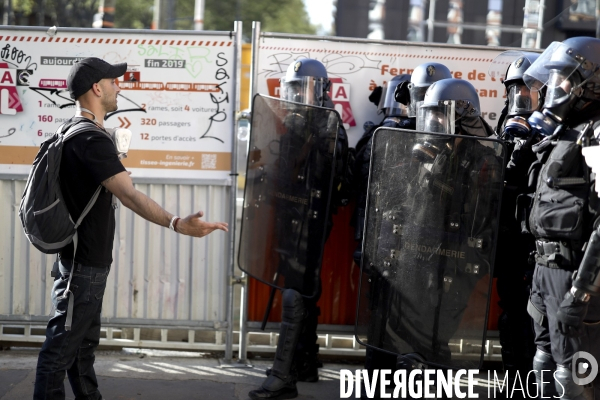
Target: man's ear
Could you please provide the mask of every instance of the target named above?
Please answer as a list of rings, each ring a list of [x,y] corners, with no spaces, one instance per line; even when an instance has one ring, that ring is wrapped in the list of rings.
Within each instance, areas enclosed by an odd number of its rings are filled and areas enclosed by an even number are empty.
[[[99,97],[103,96],[102,95],[102,88],[99,82],[92,84],[92,88],[91,88],[94,94],[95,95]]]

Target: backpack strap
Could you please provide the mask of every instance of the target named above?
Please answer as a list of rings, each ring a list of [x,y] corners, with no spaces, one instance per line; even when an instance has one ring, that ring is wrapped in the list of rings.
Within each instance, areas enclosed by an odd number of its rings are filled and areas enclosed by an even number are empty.
[[[72,118],[62,124],[57,128],[56,133],[63,135],[70,129],[76,125],[80,123],[85,122],[85,118],[81,118],[73,119],[76,117],[72,117]]]
[[[64,124],[59,127],[60,132],[63,136],[63,141],[70,139],[80,133],[86,131],[95,131],[108,135],[104,130],[90,120],[86,118],[81,118],[76,120],[72,120]]]
[[[74,269],[78,239],[78,234],[77,230],[84,218],[89,212],[95,203],[99,195],[103,185],[99,185],[91,199],[89,201],[74,225],[75,233],[73,237],[73,246],[74,246],[71,270],[65,291],[61,297],[63,299],[67,298],[70,293],[67,310],[67,314],[65,322],[65,331],[71,331],[74,302],[74,295],[70,290],[71,281],[74,274]],[[56,131],[60,131],[63,136],[63,142],[71,138],[84,131],[95,130],[105,133],[95,124],[87,122],[85,119],[81,119],[72,123],[64,130],[64,124]]]
[[[78,241],[78,234],[77,229],[81,223],[83,219],[89,212],[95,203],[97,199],[102,188],[102,185],[99,185],[94,194],[88,203],[75,224],[75,233],[73,237],[73,246],[74,246],[72,263],[71,270],[67,284],[67,286],[61,298],[66,298],[70,292],[70,286],[73,275]],[[74,294],[69,299],[65,324],[65,330],[67,331],[71,330],[73,312],[74,300]]]

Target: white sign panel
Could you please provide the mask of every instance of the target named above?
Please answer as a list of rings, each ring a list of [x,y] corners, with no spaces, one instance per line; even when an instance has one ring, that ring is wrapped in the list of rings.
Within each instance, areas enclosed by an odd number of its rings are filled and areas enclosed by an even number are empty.
[[[121,91],[118,98],[118,110],[110,114],[104,123],[106,127],[124,127],[134,132],[128,158],[122,161],[135,177],[150,178],[228,180],[231,168],[231,153],[235,114],[235,39],[225,35],[198,35],[132,31],[132,32],[87,29],[58,31],[53,37],[42,30],[33,30],[0,30],[0,174],[27,174],[41,143],[53,134],[58,126],[74,115],[75,105],[68,92],[66,79],[72,64],[79,59],[92,56],[101,58],[111,63],[128,62],[126,75],[118,80]]]
[[[287,68],[293,61],[301,57],[317,59],[325,65],[331,82],[331,96],[337,110],[341,115],[352,145],[356,143],[364,131],[364,123],[371,122],[378,124],[383,119],[383,115],[377,115],[377,107],[367,99],[376,86],[381,86],[395,76],[401,74],[411,74],[414,68],[425,62],[436,62],[446,65],[451,71],[454,77],[470,81],[478,91],[483,116],[493,129],[496,125],[505,101],[505,90],[500,80],[488,76],[488,68],[493,60],[504,49],[469,46],[434,45],[427,43],[411,43],[403,42],[399,44],[335,41],[335,37],[328,41],[263,36],[260,41],[257,77],[257,92],[279,97],[279,78],[284,76]]]

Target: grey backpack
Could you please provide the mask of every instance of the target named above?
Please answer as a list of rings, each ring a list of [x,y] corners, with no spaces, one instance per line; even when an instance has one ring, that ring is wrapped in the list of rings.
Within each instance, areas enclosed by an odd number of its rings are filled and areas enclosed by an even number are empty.
[[[106,134],[92,122],[86,119],[77,119],[68,122],[60,126],[51,138],[43,142],[31,168],[19,208],[19,215],[25,233],[29,241],[40,251],[47,254],[55,254],[74,240],[75,247],[77,243],[76,231],[83,219],[92,207],[100,193],[101,185],[96,191],[79,218],[75,223],[71,217],[66,205],[61,191],[59,175],[64,143],[71,138],[84,131],[96,130]]]
[[[41,147],[33,162],[21,201],[19,209],[19,215],[25,233],[29,241],[40,251],[47,254],[56,254],[72,241],[74,245],[73,262],[66,289],[61,297],[66,299],[69,295],[77,246],[77,229],[98,198],[102,185],[99,186],[76,222],[73,221],[65,203],[60,186],[60,180],[59,176],[64,143],[78,134],[85,131],[96,131],[107,134],[87,118],[73,119],[60,126],[51,138],[42,143]],[[65,326],[66,331],[71,330],[74,300],[74,296],[70,296],[68,304]],[[51,276],[58,267],[58,256]]]

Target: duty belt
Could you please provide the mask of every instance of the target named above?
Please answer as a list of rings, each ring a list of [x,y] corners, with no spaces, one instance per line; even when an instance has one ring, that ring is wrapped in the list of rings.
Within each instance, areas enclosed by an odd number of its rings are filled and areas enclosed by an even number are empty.
[[[575,256],[569,245],[565,242],[557,241],[551,241],[540,239],[542,240],[536,240],[536,250],[535,259],[536,263],[543,265],[549,268],[572,270],[578,267],[575,261]]]

